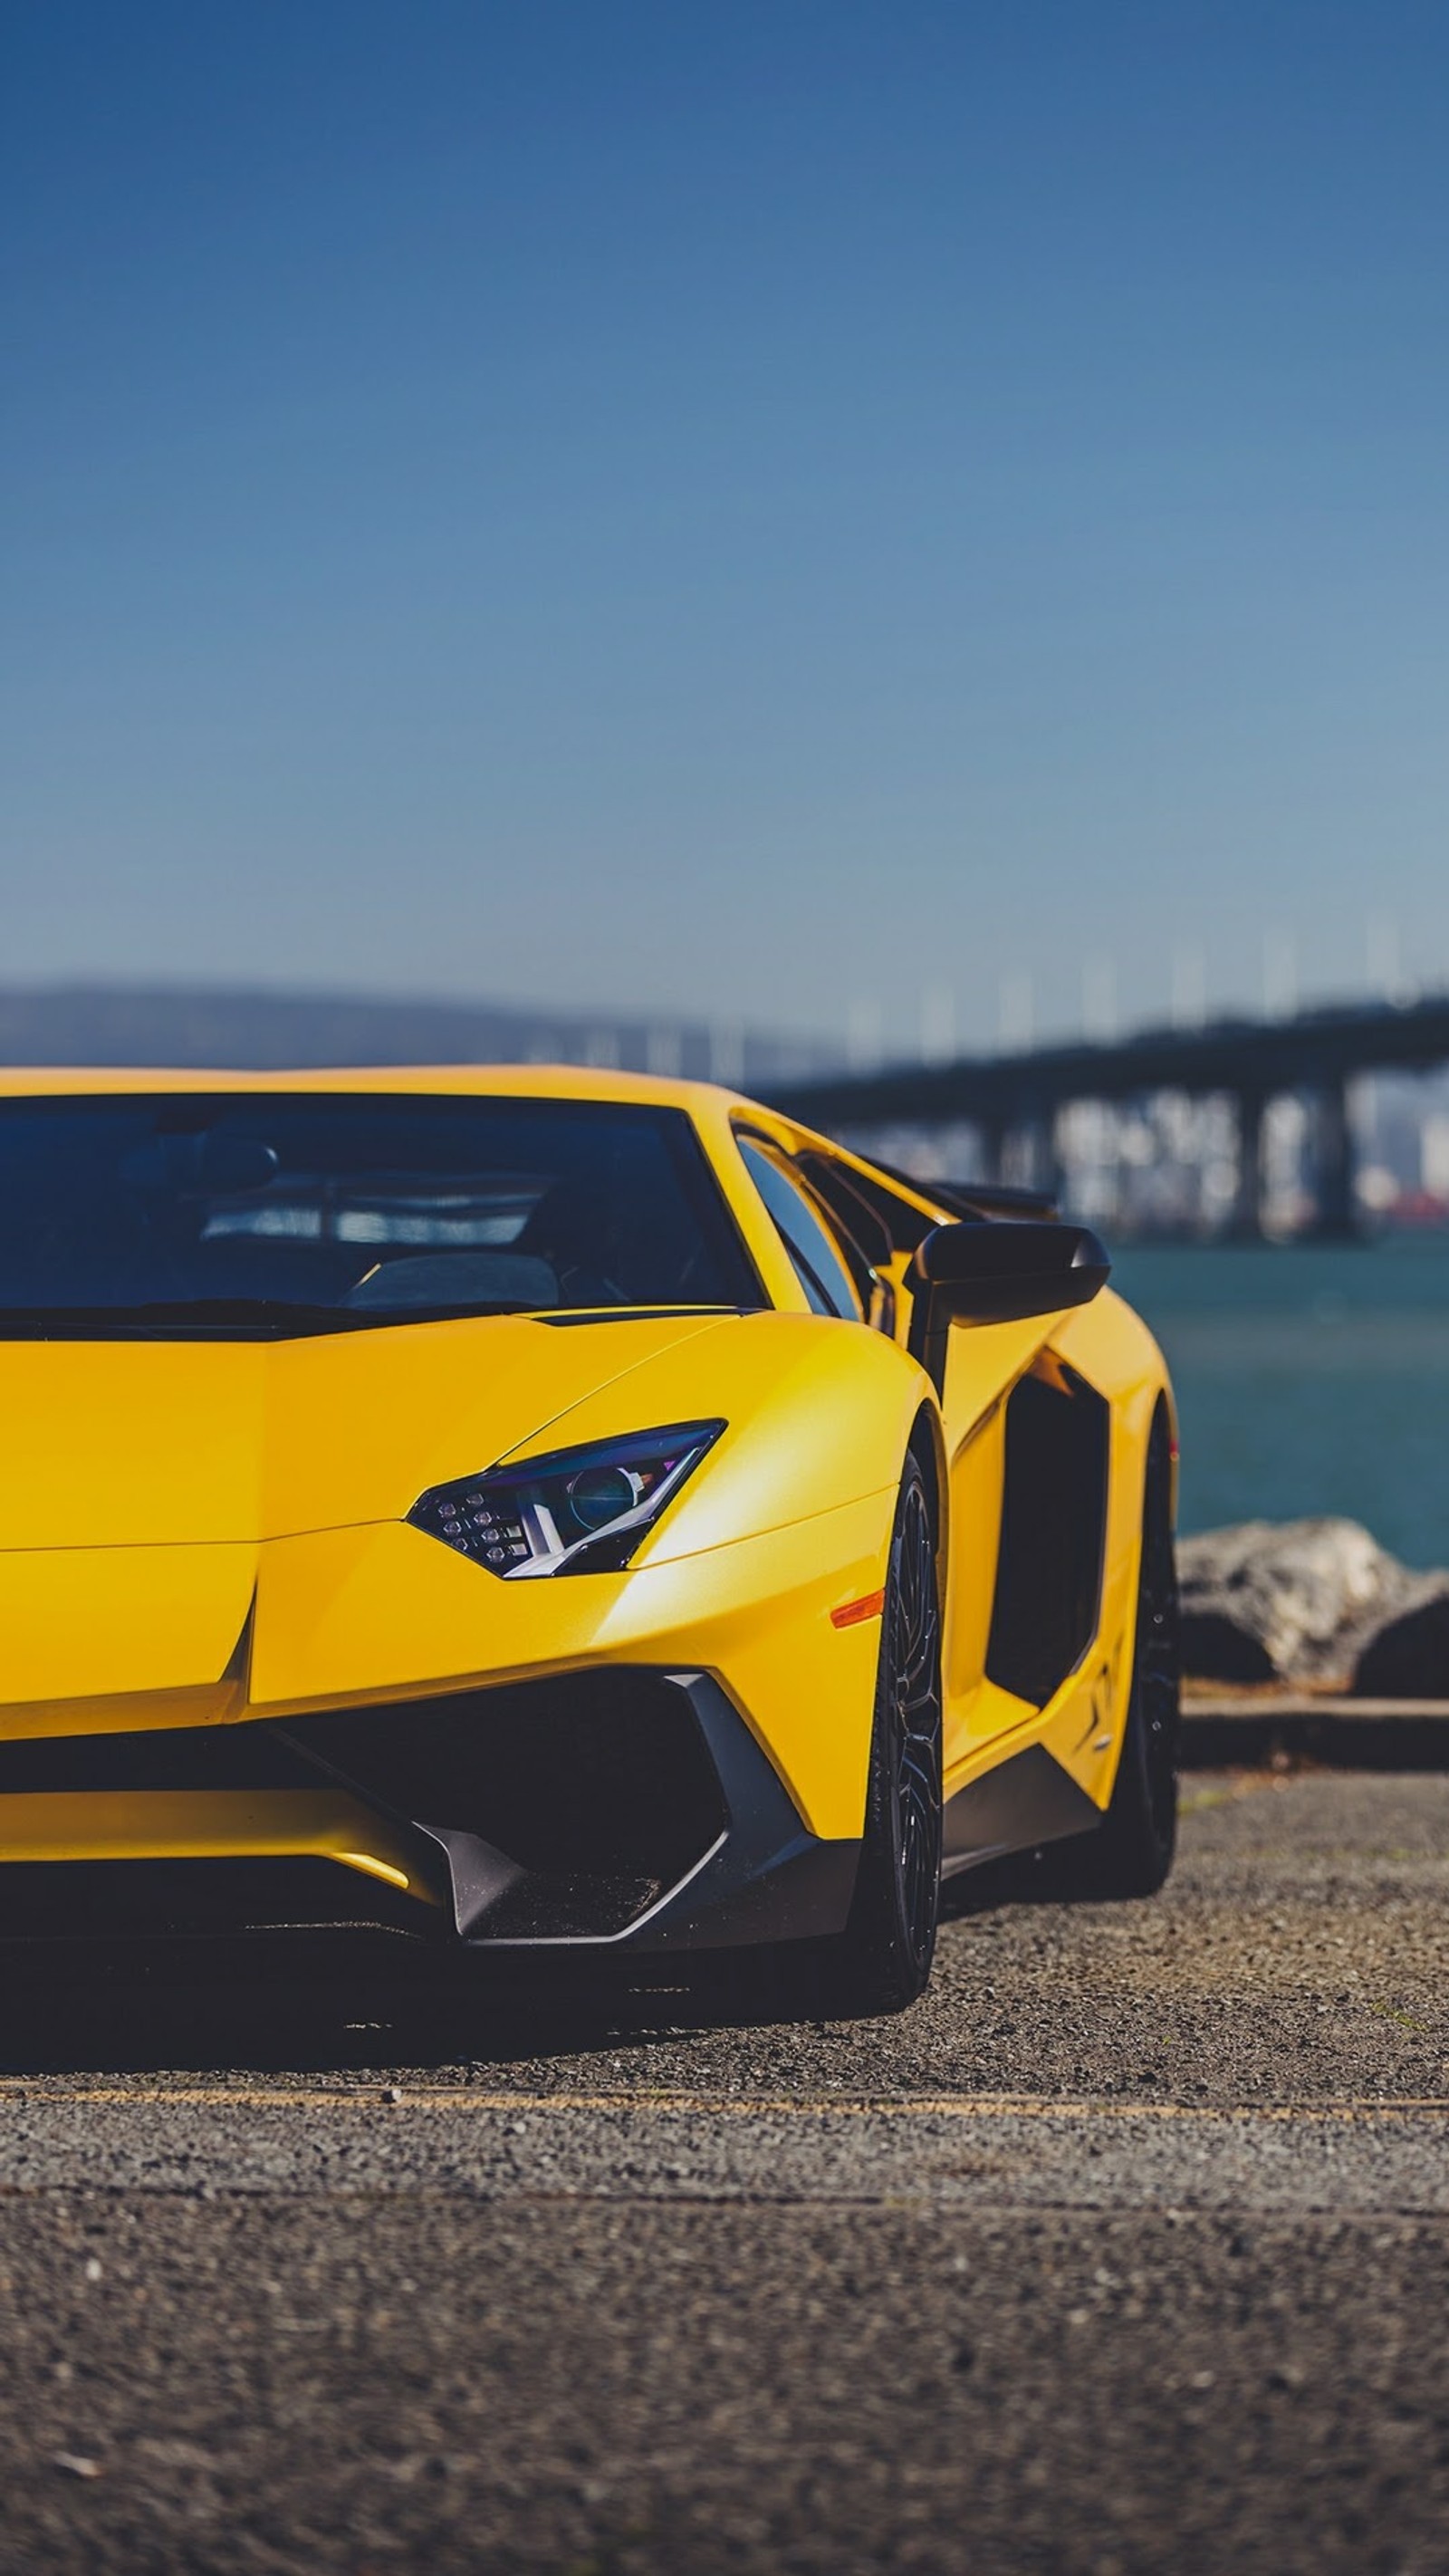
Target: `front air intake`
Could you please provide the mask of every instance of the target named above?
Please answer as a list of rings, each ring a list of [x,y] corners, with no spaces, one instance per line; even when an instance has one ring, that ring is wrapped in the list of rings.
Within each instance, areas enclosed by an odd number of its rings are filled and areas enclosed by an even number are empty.
[[[279,1731],[286,1742],[389,1813],[432,1830],[476,1837],[515,1864],[517,1875],[488,1911],[484,1933],[489,1940],[600,1938],[622,1931],[695,1867],[723,1832],[729,1818],[720,1784],[686,1697],[661,1674],[635,1669],[606,1670],[380,1707],[317,1714],[286,1721]]]

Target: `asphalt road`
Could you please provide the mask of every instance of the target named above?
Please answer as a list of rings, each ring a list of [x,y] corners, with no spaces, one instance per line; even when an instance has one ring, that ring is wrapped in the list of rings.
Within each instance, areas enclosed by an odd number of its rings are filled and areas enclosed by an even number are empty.
[[[558,2576],[714,2576],[714,2571],[970,2570],[973,2576],[1138,2576],[1138,2571],[1444,2576],[1449,2555],[1449,1778],[1318,1774],[1189,1782],[1179,1875],[1153,1904],[1095,1908],[974,1901],[948,1924],[928,2001],[894,2023],[671,2027],[665,1997],[636,2016],[431,2013],[374,1994],[11,2000],[0,2088],[0,2563],[8,2571],[546,2571]]]

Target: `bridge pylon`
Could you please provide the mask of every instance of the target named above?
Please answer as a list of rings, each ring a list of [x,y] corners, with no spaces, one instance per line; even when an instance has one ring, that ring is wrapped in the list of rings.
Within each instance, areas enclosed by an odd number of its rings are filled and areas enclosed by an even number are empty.
[[[1228,1233],[1237,1242],[1259,1242],[1264,1239],[1263,1210],[1263,1130],[1268,1097],[1263,1090],[1243,1086],[1235,1094],[1235,1113],[1237,1136],[1237,1174],[1236,1193]]]
[[[1341,1075],[1329,1075],[1314,1086],[1314,1130],[1313,1141],[1315,1216],[1310,1230],[1315,1239],[1326,1241],[1352,1241],[1358,1238],[1359,1230],[1354,1174],[1354,1151],[1346,1082]]]

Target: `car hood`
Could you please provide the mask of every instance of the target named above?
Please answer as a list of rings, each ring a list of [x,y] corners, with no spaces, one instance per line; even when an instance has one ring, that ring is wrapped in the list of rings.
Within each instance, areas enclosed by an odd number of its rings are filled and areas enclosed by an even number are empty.
[[[426,1486],[480,1469],[545,1431],[549,1423],[666,1351],[719,1327],[720,1316],[685,1315],[552,1323],[512,1316],[420,1324],[278,1342],[23,1342],[0,1344],[0,1412],[4,1462],[0,1482],[0,1550],[250,1542],[403,1517]]]

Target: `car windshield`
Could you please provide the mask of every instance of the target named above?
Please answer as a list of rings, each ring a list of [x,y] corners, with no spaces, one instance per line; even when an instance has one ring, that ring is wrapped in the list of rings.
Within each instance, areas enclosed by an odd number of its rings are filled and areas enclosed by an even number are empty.
[[[487,1096],[245,1094],[61,1096],[0,1102],[0,1332],[52,1330],[250,1332],[339,1329],[442,1315],[650,1307],[759,1305],[762,1294],[689,1118],[680,1110],[624,1103]]]

